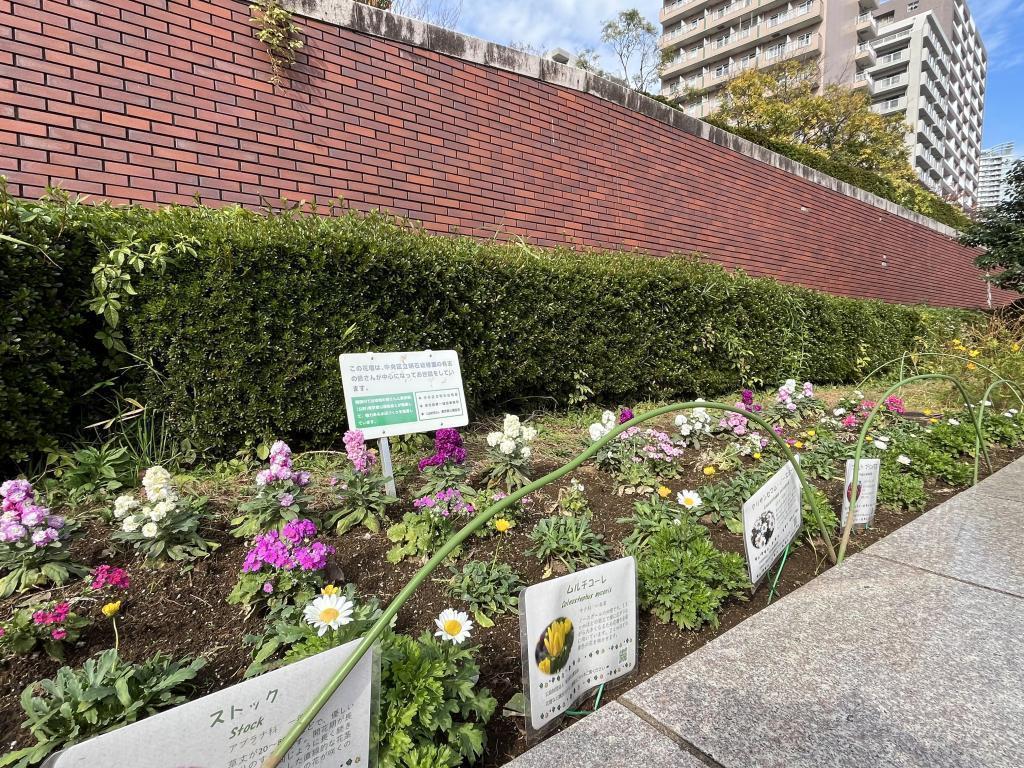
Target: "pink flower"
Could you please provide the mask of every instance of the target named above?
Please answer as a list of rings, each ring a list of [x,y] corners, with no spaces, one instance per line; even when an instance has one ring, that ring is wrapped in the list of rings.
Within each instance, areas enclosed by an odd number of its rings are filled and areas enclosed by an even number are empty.
[[[263,583],[262,590],[264,593],[269,594],[273,592],[273,585],[270,581]]]
[[[67,636],[67,631],[62,628],[58,628],[51,631],[51,637],[55,640],[64,640]]]
[[[852,414],[848,414],[842,421],[842,426],[848,428],[852,428],[856,426],[858,422],[856,416]]]
[[[285,508],[289,507],[293,504],[295,500],[293,494],[287,493],[281,496],[279,500],[280,506]]]

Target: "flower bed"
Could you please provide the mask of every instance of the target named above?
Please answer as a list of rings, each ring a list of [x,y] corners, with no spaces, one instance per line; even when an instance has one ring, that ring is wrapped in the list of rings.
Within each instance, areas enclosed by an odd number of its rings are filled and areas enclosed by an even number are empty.
[[[345,435],[343,453],[300,455],[277,441],[263,455],[183,474],[152,468],[138,490],[72,504],[58,481],[4,483],[3,561],[39,574],[18,579],[0,606],[2,685],[11,692],[60,673],[66,684],[88,664],[99,677],[122,675],[131,693],[131,707],[109,699],[97,724],[73,717],[48,730],[41,725],[52,708],[44,695],[26,716],[13,693],[0,702],[0,737],[29,749],[20,765],[31,765],[66,738],[78,739],[359,637],[444,538],[489,505],[572,456],[632,415],[625,410],[524,419],[508,416],[494,428],[401,440],[394,445],[399,498],[388,496],[375,453],[355,431]],[[637,557],[641,607],[638,682],[766,605],[765,590],[750,599],[737,523],[742,502],[782,463],[780,452],[751,418],[705,409],[673,415],[626,430],[591,462],[491,521],[417,592],[383,640],[384,766],[481,764],[495,767],[525,748],[521,719],[501,708],[520,690],[518,596],[520,586],[628,553]],[[974,432],[965,412],[895,398],[886,402],[865,454],[882,460],[879,512],[873,529],[854,537],[853,549],[865,546],[970,482]],[[843,467],[871,398],[851,391],[823,397],[808,383],[788,381],[766,394],[740,393],[737,409],[769,418],[778,436],[799,453],[833,531],[841,499]],[[809,517],[779,584],[784,594],[828,567],[817,527]],[[997,465],[1020,453],[1024,421],[1015,410],[989,408],[984,426]],[[456,713],[451,724],[429,715],[439,708]],[[35,739],[18,726],[26,719],[36,724]]]

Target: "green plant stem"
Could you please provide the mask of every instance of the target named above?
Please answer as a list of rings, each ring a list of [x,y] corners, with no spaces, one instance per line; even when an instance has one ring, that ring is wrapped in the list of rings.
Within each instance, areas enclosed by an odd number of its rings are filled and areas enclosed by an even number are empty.
[[[277,768],[290,749],[366,653],[384,632],[403,605],[432,573],[458,547],[497,514],[528,495],[561,478],[594,456],[605,445],[624,431],[647,421],[673,412],[701,408],[738,413],[759,424],[779,447],[796,472],[802,487],[811,505],[832,561],[837,563],[837,556],[828,530],[820,513],[813,491],[788,445],[774,431],[771,424],[758,415],[734,406],[710,401],[697,401],[664,406],[640,415],[615,427],[568,463],[506,497],[477,515],[465,526],[451,537],[420,569],[397,595],[351,654],[296,721],[263,764],[263,768]]]
[[[114,646],[114,650],[119,650],[119,634],[117,624],[117,620],[116,615],[112,617],[112,622],[115,639]]]
[[[880,410],[885,404],[886,399],[907,384],[916,381],[930,379],[951,381],[961,393],[971,422],[977,432],[980,449],[991,472],[991,464],[978,420],[965,387],[959,379],[945,374],[931,374],[921,374],[903,379],[885,391],[869,414],[862,427],[856,447],[850,487],[849,513],[844,527],[839,549],[837,564],[841,564],[845,556],[853,526],[857,499],[857,484],[859,477],[859,468],[867,435],[873,422]]]

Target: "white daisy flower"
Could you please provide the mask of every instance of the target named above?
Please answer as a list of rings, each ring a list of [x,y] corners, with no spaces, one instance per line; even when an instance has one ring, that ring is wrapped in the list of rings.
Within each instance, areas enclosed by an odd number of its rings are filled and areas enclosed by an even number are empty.
[[[954,418],[950,418],[949,420],[948,418],[948,424],[955,427],[960,426],[961,422],[958,420]]]
[[[680,506],[689,509],[694,509],[702,505],[702,499],[696,491],[685,490],[677,494],[677,501]]]
[[[457,645],[463,643],[470,635],[470,631],[473,627],[473,623],[466,613],[449,608],[442,611],[435,621],[438,630],[434,635]]]
[[[897,457],[896,461],[901,464],[908,466],[912,463],[911,458],[903,454],[901,454]]]
[[[888,449],[888,444],[887,440],[880,438],[876,438],[873,442],[874,447],[878,449],[883,451]]]
[[[324,594],[311,601],[303,610],[303,615],[306,622],[318,630],[318,636],[323,636],[327,631],[336,629],[351,622],[354,609],[354,603],[344,596],[336,594]]]

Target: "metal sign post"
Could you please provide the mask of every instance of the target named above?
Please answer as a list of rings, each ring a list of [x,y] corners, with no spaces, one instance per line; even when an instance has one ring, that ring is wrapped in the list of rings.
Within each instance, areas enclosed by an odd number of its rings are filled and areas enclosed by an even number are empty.
[[[396,486],[394,478],[389,441],[388,437],[381,437],[378,441],[382,472],[387,484],[387,493],[391,496],[396,496]]]

